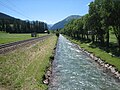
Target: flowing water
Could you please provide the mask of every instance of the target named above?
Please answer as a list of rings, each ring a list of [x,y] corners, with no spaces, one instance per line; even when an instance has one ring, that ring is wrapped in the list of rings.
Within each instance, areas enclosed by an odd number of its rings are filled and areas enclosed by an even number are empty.
[[[53,62],[53,67],[52,73],[51,82],[49,86],[49,90],[120,90],[120,83],[116,82],[116,80],[111,76],[106,73],[104,73],[102,69],[90,58],[83,53],[76,45],[72,43],[64,37],[61,34],[58,41],[57,48],[55,58],[55,60]]]

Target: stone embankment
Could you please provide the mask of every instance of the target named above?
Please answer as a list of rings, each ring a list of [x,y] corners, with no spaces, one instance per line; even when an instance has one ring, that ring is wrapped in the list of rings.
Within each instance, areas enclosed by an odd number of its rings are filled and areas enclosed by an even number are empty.
[[[52,74],[52,64],[54,59],[56,48],[57,47],[55,47],[52,54],[50,58],[50,67],[48,67],[46,73],[43,77],[43,83],[47,85],[50,83],[51,76]]]
[[[118,79],[119,82],[120,80],[120,71],[117,70],[115,66],[105,62],[105,61],[100,58],[95,56],[95,54],[93,54],[83,49],[79,46],[77,45],[79,49],[85,53],[85,54],[91,58],[96,62],[102,67],[103,67],[103,69],[107,72],[108,72],[116,78]]]

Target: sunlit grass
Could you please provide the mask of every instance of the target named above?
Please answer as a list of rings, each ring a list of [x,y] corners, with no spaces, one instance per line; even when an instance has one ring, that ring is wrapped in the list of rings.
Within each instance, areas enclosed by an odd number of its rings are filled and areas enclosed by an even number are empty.
[[[3,44],[17,41],[26,40],[32,38],[34,37],[31,37],[31,34],[11,34],[3,32],[0,32],[0,44]],[[41,36],[48,35],[46,34],[39,34],[38,36],[40,37]]]
[[[94,48],[90,47],[90,44],[92,43],[83,43],[82,41],[82,43],[78,40],[73,39],[69,37],[67,37],[68,39],[74,43],[78,44],[81,48],[83,48],[88,51],[95,54],[95,56],[99,57],[107,63],[108,63],[115,66],[120,72],[120,58],[118,57],[112,56],[108,53],[101,49],[97,47]]]
[[[110,30],[110,42],[113,43],[117,43],[117,39],[115,35],[113,30]]]
[[[46,66],[47,68],[50,64],[49,58],[52,54],[53,49],[55,46],[57,38],[56,36],[51,36],[51,37],[47,39],[42,42],[38,43],[34,46],[35,45],[28,47],[24,47],[20,49],[18,49],[10,53],[4,55],[0,55],[0,87],[6,88],[12,90],[20,90],[18,89],[27,90],[45,90],[49,87],[47,85],[43,84],[42,80],[46,70]]]

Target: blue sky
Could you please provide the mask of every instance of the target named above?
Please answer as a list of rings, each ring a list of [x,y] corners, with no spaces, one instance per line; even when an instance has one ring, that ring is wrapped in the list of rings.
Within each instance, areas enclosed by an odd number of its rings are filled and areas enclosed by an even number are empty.
[[[0,12],[3,12],[4,13],[20,19],[25,20],[36,20],[43,21],[49,24],[53,24],[67,17],[67,16],[74,15],[81,15],[81,16],[87,13],[88,13],[88,3],[89,3],[94,0],[0,0]]]

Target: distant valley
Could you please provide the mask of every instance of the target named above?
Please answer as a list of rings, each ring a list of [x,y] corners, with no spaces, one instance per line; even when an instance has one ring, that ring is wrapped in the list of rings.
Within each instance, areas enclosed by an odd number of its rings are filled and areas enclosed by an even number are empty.
[[[69,16],[63,20],[62,20],[58,22],[53,25],[51,24],[47,24],[48,29],[50,30],[54,30],[64,28],[65,23],[66,24],[73,19],[77,19],[81,17],[82,16],[76,15],[72,15],[70,16]],[[0,12],[0,19],[15,19],[13,20],[17,19],[13,17],[6,14]]]

